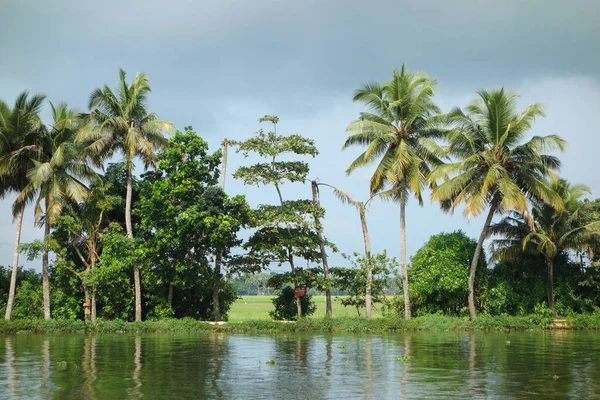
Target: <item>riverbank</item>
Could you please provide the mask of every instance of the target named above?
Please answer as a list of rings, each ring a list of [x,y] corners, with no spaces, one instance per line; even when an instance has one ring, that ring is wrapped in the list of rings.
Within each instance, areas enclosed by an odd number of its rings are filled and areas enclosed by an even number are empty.
[[[8,321],[0,320],[0,333],[18,333],[22,332],[41,333],[64,332],[91,333],[126,333],[163,332],[200,332],[279,333],[305,332],[310,333],[379,333],[413,331],[514,331],[559,329],[588,330],[600,330],[600,314],[575,315],[563,318],[564,322],[555,326],[550,319],[534,315],[520,316],[480,316],[473,322],[465,318],[434,315],[418,317],[408,321],[397,318],[379,318],[368,321],[360,318],[307,318],[297,322],[282,322],[261,320],[228,322],[217,324],[189,319],[176,319],[155,321],[127,322],[119,320],[111,321],[103,321],[99,320],[95,323],[86,323],[82,321],[66,320],[41,320],[27,319]]]

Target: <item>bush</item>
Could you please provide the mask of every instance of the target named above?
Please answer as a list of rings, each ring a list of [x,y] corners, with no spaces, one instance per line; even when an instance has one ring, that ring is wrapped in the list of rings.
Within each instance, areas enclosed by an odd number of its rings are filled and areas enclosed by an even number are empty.
[[[268,313],[275,320],[297,320],[297,307],[294,295],[294,288],[287,286],[282,289],[280,294],[275,298],[272,301],[275,307],[276,308]],[[305,296],[301,298],[301,307],[303,316],[308,316],[313,314],[316,309],[316,305],[312,301],[311,296]]]

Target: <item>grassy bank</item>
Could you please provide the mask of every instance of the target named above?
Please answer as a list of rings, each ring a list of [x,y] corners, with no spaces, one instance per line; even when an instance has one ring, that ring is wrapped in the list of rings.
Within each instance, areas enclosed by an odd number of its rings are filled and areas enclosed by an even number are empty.
[[[96,333],[184,332],[202,332],[275,333],[279,332],[286,333],[302,332],[313,333],[345,332],[354,333],[380,333],[414,331],[494,331],[543,330],[551,328],[551,320],[534,315],[522,316],[481,316],[472,322],[465,318],[432,315],[415,318],[407,322],[399,318],[378,318],[368,321],[357,317],[317,318],[306,318],[301,321],[288,323],[264,320],[234,321],[216,325],[206,322],[187,319],[135,322],[131,323],[118,320],[114,321],[98,321],[94,324],[68,320],[17,320],[0,322],[0,333],[12,333],[25,332],[38,333],[61,332]],[[600,313],[590,315],[579,315],[566,318],[571,329],[600,329]]]
[[[235,302],[229,312],[229,321],[243,321],[270,320],[269,313],[273,308],[272,300],[275,296],[256,296],[242,296]],[[356,309],[352,307],[344,307],[336,296],[333,296],[332,308],[332,312],[335,317],[358,317]],[[312,301],[317,307],[315,312],[312,317],[322,318],[325,317],[325,296],[312,296]],[[376,303],[373,313],[373,318],[379,318],[383,317],[381,310],[380,305]],[[364,315],[364,309],[361,309],[361,315]]]

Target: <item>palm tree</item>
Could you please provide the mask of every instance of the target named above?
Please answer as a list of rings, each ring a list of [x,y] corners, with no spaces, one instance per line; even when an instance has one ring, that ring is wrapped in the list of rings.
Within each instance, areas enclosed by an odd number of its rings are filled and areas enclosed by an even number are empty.
[[[64,204],[70,202],[77,203],[83,200],[87,194],[87,189],[82,180],[95,180],[97,175],[82,158],[82,147],[75,143],[76,134],[83,124],[82,116],[68,108],[67,104],[62,103],[55,107],[51,102],[53,124],[51,129],[45,137],[43,143],[37,147],[38,158],[33,160],[33,166],[27,173],[29,183],[19,195],[17,201],[21,203],[38,193],[35,208],[35,218],[36,222],[44,225],[44,245],[42,251],[42,278],[44,313],[45,319],[50,319],[50,292],[48,270],[48,246],[46,242],[52,225],[61,214]],[[44,210],[42,211],[42,199],[44,203]]]
[[[157,157],[155,151],[165,146],[167,141],[161,132],[171,132],[175,129],[172,123],[158,119],[156,113],[148,113],[146,108],[148,95],[151,91],[148,77],[140,72],[128,85],[125,72],[120,68],[119,73],[119,82],[114,93],[106,84],[103,88],[96,88],[91,94],[89,103],[91,124],[80,132],[78,141],[86,144],[86,151],[95,161],[99,165],[119,151],[123,153],[125,160],[128,174],[125,211],[125,217],[127,236],[133,240],[133,232],[131,218],[133,161],[137,155],[144,163],[145,169],[156,164]],[[140,271],[134,263],[135,311],[135,321],[141,321],[142,315]]]
[[[40,141],[44,134],[44,126],[39,116],[45,96],[40,94],[29,97],[28,91],[23,91],[17,98],[12,109],[4,102],[0,100],[0,199],[10,193],[19,193],[28,185],[27,171],[33,167],[32,150]],[[9,294],[5,314],[5,319],[10,321],[16,290],[16,280],[18,268],[20,238],[25,204],[16,202],[13,205],[13,219],[16,219],[17,227],[16,231]]]
[[[550,182],[552,188],[563,200],[564,208],[557,210],[552,206],[538,201],[534,203],[532,210],[533,226],[529,224],[525,215],[516,211],[490,227],[490,234],[504,236],[500,239],[494,240],[492,244],[492,259],[511,259],[524,252],[543,256],[547,266],[547,296],[548,306],[556,317],[557,313],[554,306],[553,285],[556,266],[556,257],[561,253],[567,250],[577,250],[583,248],[589,248],[592,241],[600,236],[600,221],[591,219],[590,204],[582,202],[581,198],[586,194],[592,193],[587,186],[579,184],[571,184],[563,179],[552,177]]]
[[[431,168],[441,163],[442,149],[432,140],[443,136],[443,132],[432,127],[440,110],[433,102],[435,81],[423,74],[408,72],[403,64],[400,72],[394,69],[392,80],[382,85],[375,83],[368,83],[355,92],[353,100],[364,103],[368,108],[369,112],[361,112],[359,119],[351,123],[347,129],[351,134],[345,141],[343,149],[357,145],[368,147],[346,170],[348,174],[358,168],[379,162],[370,181],[370,193],[374,195],[391,187],[395,196],[386,196],[398,202],[400,206],[400,227],[401,269],[405,307],[405,318],[411,318],[411,312],[408,285],[405,211],[409,196],[412,192],[422,206],[422,192],[428,185]]]
[[[320,183],[320,185],[328,186],[333,189],[336,196],[343,204],[348,204],[354,206],[358,211],[362,229],[365,254],[365,264],[367,272],[365,292],[365,318],[370,320],[372,312],[372,283],[373,277],[372,272],[371,255],[370,240],[366,218],[366,210],[369,203],[373,198],[373,196],[364,202],[358,201],[348,194],[328,184]]]
[[[470,103],[463,112],[459,107],[445,116],[445,121],[452,130],[448,134],[448,154],[458,161],[438,166],[431,176],[432,181],[441,180],[446,181],[434,189],[432,199],[442,202],[442,209],[452,212],[461,202],[465,204],[464,215],[469,218],[477,216],[486,209],[489,209],[471,264],[468,287],[468,307],[471,320],[476,317],[474,294],[475,275],[484,240],[488,235],[489,228],[494,215],[514,210],[521,213],[532,225],[527,200],[546,203],[558,210],[562,209],[562,201],[546,181],[552,170],[560,169],[560,159],[542,152],[555,149],[563,151],[565,143],[558,135],[536,136],[523,143],[536,117],[544,115],[541,105],[537,103],[528,106],[520,113],[516,111],[517,96],[501,90],[478,92],[479,98]]]

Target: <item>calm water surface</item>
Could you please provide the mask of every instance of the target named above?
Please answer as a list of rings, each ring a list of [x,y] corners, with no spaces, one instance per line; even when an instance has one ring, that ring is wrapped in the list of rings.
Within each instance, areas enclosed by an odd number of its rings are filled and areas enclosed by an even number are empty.
[[[600,335],[595,333],[557,331],[533,333],[423,333],[371,335],[288,335],[202,334],[94,335],[0,335],[0,398],[85,399],[185,399],[189,398],[260,399],[266,398],[283,399],[361,398],[382,399],[411,398],[555,398],[600,399]],[[270,359],[275,360],[275,365],[265,364]]]

